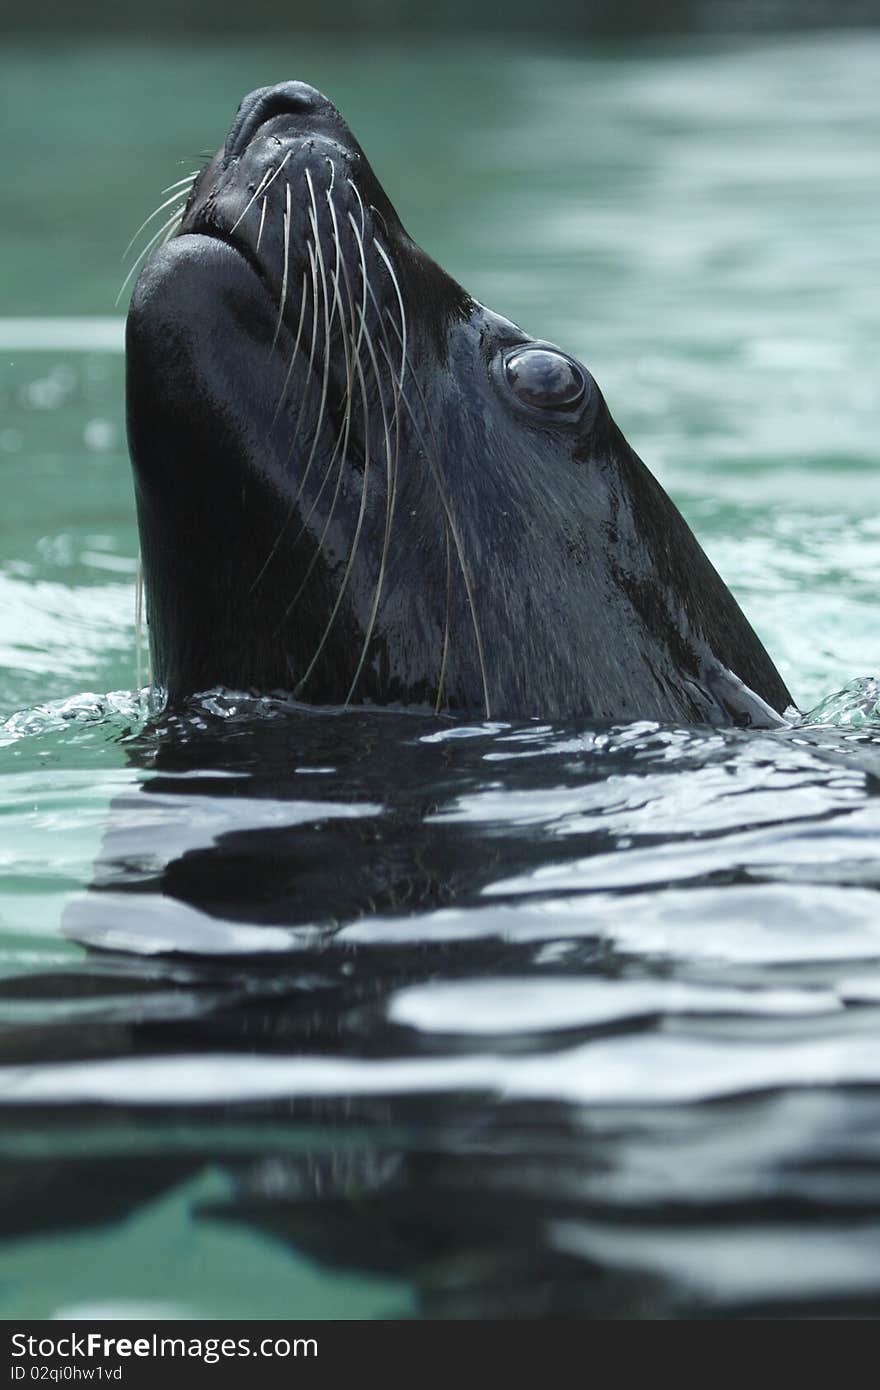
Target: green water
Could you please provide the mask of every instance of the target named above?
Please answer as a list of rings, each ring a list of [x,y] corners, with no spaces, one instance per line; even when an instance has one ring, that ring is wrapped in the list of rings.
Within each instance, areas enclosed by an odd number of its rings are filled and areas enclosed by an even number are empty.
[[[124,432],[123,356],[97,347],[87,325],[75,347],[22,350],[12,318],[113,317],[126,241],[171,185],[221,142],[241,96],[254,86],[298,76],[326,90],[348,118],[412,235],[477,297],[587,362],[629,440],[668,488],[749,615],[802,709],[877,667],[880,650],[880,471],[877,467],[880,177],[880,36],[823,36],[560,51],[498,46],[347,49],[305,38],[281,53],[276,45],[5,47],[0,88],[6,144],[0,225],[3,273],[0,334],[0,716],[85,692],[130,691],[136,680],[134,589],[137,543]],[[7,1240],[0,1255],[0,1316],[46,1316],[83,1307],[172,1310],[209,1316],[384,1316],[410,1307],[406,1279],[323,1268],[249,1229],[189,1219],[226,1181],[185,1158],[210,1146],[175,1127],[85,1131],[75,1180],[52,1178],[67,1159],[54,1128],[24,1121],[3,1143],[18,1163],[35,1153],[46,1164],[52,1211],[42,1232]],[[85,955],[57,931],[69,893],[89,882],[111,799],[133,781],[117,737],[131,711],[21,739],[0,751],[0,975],[63,970]],[[101,1230],[76,1230],[76,1195],[90,1155],[108,1155],[120,1141],[127,1154],[183,1155],[180,1183]],[[0,1012],[7,1061],[27,1057],[13,1005]]]

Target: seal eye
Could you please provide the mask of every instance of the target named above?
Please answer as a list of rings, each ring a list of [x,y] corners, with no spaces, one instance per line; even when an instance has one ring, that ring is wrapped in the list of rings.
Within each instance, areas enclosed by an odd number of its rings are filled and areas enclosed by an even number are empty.
[[[585,395],[587,382],[584,371],[568,357],[549,349],[536,347],[519,350],[508,356],[505,362],[505,373],[507,381],[521,401],[530,406],[546,410],[562,410],[578,404]]]

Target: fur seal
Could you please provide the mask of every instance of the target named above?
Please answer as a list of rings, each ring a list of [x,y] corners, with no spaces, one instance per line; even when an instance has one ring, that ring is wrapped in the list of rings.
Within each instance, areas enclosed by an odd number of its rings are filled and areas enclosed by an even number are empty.
[[[164,243],[146,263],[133,294],[127,323],[127,407],[154,674],[172,702],[214,686],[291,694],[310,703],[412,706],[483,717],[772,725],[792,700],[772,661],[675,506],[623,437],[587,367],[552,343],[537,340],[472,298],[410,239],[351,131],[333,104],[313,87],[294,81],[254,91],[243,101],[224,145],[181,194]]]

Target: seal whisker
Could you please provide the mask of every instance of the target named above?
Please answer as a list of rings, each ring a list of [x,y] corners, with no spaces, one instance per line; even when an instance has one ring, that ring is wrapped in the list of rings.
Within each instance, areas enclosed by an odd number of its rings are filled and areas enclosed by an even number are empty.
[[[318,329],[318,291],[317,262],[315,248],[311,240],[306,243],[313,293],[312,326],[310,347],[305,382],[295,429],[288,453],[288,459],[293,455],[305,414],[305,405],[306,397],[312,383],[314,360]]]
[[[264,185],[262,192],[267,193],[272,184],[285,168],[291,157],[293,151],[288,151],[278,166],[267,180]],[[267,170],[267,173],[271,172]]]
[[[187,175],[164,188],[160,192],[160,196],[170,192],[174,189],[179,188],[186,184],[192,185],[195,181],[199,174],[200,170],[196,169]]]
[[[179,225],[186,203],[182,202],[167,220],[152,237],[144,248],[133,262],[117,295],[114,302],[117,306],[123,293],[142,262],[156,244],[165,233],[170,237]]]
[[[399,445],[400,431],[399,411],[401,394],[400,369],[394,366],[391,350],[391,343],[384,324],[383,313],[372,287],[368,282],[368,293],[377,317],[377,323],[383,342],[383,354],[389,366],[389,371],[395,403],[394,408],[394,423]],[[398,332],[398,343],[401,338]]]
[[[316,261],[313,245],[310,240],[307,244],[307,252],[310,264],[313,292],[312,334],[306,374],[297,422],[293,440],[288,450],[288,462],[292,455],[303,419],[306,396],[311,384],[315,345],[317,334],[318,292]],[[303,479],[271,548],[251,586],[252,592],[265,574],[286,532],[302,491]],[[296,350],[295,345],[282,392],[282,398],[294,365]],[[304,308],[305,296],[301,308]]]
[[[390,235],[386,221],[381,211],[372,204],[370,204],[370,209],[381,223],[385,237],[390,240]]]
[[[315,456],[325,411],[329,378],[329,353],[330,325],[326,277],[317,217],[317,209],[312,182],[307,169],[306,176],[311,202],[309,217],[315,243],[307,243],[313,286],[313,326],[306,385],[301,402],[301,409],[288,456],[292,455],[304,415],[305,392],[311,382],[318,328],[318,270],[320,270],[324,316],[324,366],[321,398],[318,416],[308,457],[298,488],[278,535],[254,583],[255,586],[265,573],[282,540],[304,490]],[[345,440],[340,457],[340,481],[350,426],[351,391],[347,347],[343,341],[346,360],[346,375],[348,384],[346,415],[339,432],[322,481],[308,514],[294,540],[291,549],[295,548],[317,506],[331,473],[343,435]],[[296,595],[284,613],[280,626],[297,600],[312,569],[311,563]],[[334,304],[338,296],[338,280],[334,287]],[[338,484],[333,505],[338,494]]]
[[[342,472],[347,455],[347,450],[351,427],[352,389],[352,372],[348,340],[344,339],[342,344],[346,374],[346,396],[342,422],[321,483],[314,499],[291,546],[292,551],[308,527],[310,520],[318,506],[338,455],[340,460],[336,486],[328,517],[321,535],[318,549],[315,553],[295,597],[288,606],[285,618],[295,605],[316,562],[328,530],[338,498],[342,479]]]
[[[324,477],[313,502],[292,544],[293,550],[307,529],[311,518],[318,506],[338,452],[340,457],[334,493],[321,535],[298,589],[288,604],[278,625],[279,630],[298,603],[321,552],[333,517],[340,492],[350,435],[353,393],[353,378],[348,338],[343,338],[343,347],[346,375],[346,398],[343,419]],[[352,304],[350,289],[346,280],[346,290],[350,309]],[[352,342],[354,337],[353,310],[351,309],[351,336]]]
[[[270,167],[265,173],[259,185],[241,213],[230,229],[230,235],[235,231],[253,204],[260,195],[267,193],[268,189],[284,168],[290,157],[289,151],[277,168]]]
[[[362,198],[356,184],[348,177],[347,182],[357,201],[360,213],[360,234],[362,246],[365,246],[366,240],[366,214]],[[350,209],[348,212],[350,222],[354,218]]]
[[[363,444],[364,452],[363,475],[360,506],[348,558],[336,599],[317,648],[303,676],[296,686],[296,693],[300,692],[307,683],[318,660],[344,600],[354,563],[366,509],[370,463],[369,399],[359,353],[356,346],[353,359],[359,381],[363,410]],[[354,306],[344,261],[342,257],[343,272],[351,311],[352,324],[351,331],[354,338]]]
[[[402,351],[400,368],[396,371],[394,367],[390,342],[385,326],[383,313],[372,287],[368,285],[369,292],[375,311],[384,346],[383,351],[390,370],[395,397],[395,429],[399,445],[400,431],[399,408],[403,395],[403,375],[405,364],[405,359]],[[398,342],[405,348],[406,322],[402,302],[399,296],[398,301],[400,305],[402,317],[402,331],[395,325],[389,309],[387,316],[395,330]],[[429,424],[434,435],[433,425],[428,414]],[[363,220],[363,206],[361,202],[362,216]]]
[[[179,190],[157,207],[142,223],[130,240],[121,256],[122,262],[126,259],[141,232],[163,211],[168,207],[175,203],[179,203],[182,194]]]
[[[407,359],[407,328],[406,317],[403,299],[398,280],[389,256],[380,242],[374,237],[373,244],[386,266],[395,289],[400,311],[401,323],[401,365],[400,387],[402,391]]]
[[[306,169],[305,174],[311,202],[311,207],[309,215],[314,238],[316,264],[321,276],[324,328],[324,357],[321,394],[317,419],[309,454],[295,501],[299,500],[310,472],[315,455],[326,408],[330,364],[329,355],[329,341],[330,335],[327,284],[314,191],[309,171]],[[317,329],[317,318],[315,324]]]
[[[366,293],[369,297],[375,311],[377,325],[386,347],[390,348],[390,343],[384,324],[381,310],[369,279],[366,263],[366,253],[362,237],[355,224],[350,218],[353,232],[358,243],[360,252],[360,260]],[[400,417],[399,410],[402,379],[391,365],[389,374],[394,402],[392,421],[395,431],[395,453],[399,455],[400,437]],[[366,300],[364,306],[364,327],[372,353],[374,350],[373,340],[366,323]],[[377,368],[377,384],[381,390]]]
[[[349,213],[349,220],[358,242],[360,252],[363,287],[363,294],[360,312],[360,325],[356,349],[359,353],[364,330],[366,323],[366,313],[368,289],[369,284],[364,257],[363,242],[359,235],[351,213]]]
[[[246,204],[244,208],[230,228],[230,236],[235,231],[243,220],[249,210],[260,196],[265,193],[270,177],[274,171],[274,167],[270,167],[264,174],[259,184]]]
[[[361,274],[364,286],[363,304],[360,309],[362,331],[367,347],[376,383],[384,433],[386,464],[386,523],[374,595],[359,660],[344,703],[350,702],[364,666],[376,621],[384,580],[393,522],[393,515],[396,496],[396,469],[397,457],[392,461],[391,439],[378,362],[372,338],[366,320],[367,295],[369,282],[364,244],[354,218],[349,212],[349,219],[358,249]],[[396,408],[396,417],[399,421],[399,412]],[[399,448],[399,428],[397,438]]]
[[[362,252],[365,238],[365,216],[363,204],[356,186],[351,179],[347,180],[358,201],[361,212],[361,230],[359,235],[355,225],[352,213],[349,211],[348,218],[356,237],[358,237]],[[371,293],[368,276],[364,275],[363,280],[364,288],[362,325],[365,324],[367,294]]]
[[[356,185],[351,178],[347,178],[346,182],[356,197],[360,209],[361,219],[361,228],[362,236],[365,237],[366,233],[366,215],[364,205],[359,191]]]
[[[272,418],[272,427],[274,427],[284,402],[299,348],[304,322],[305,308],[308,289],[308,277],[305,270],[302,277],[301,306],[296,335],[287,370],[277,405]]]
[[[267,207],[267,196],[264,195],[262,200],[260,221],[256,243],[256,251],[259,252],[263,234]]]
[[[403,378],[401,373],[399,382],[392,365],[391,370],[392,389],[395,397],[394,412],[394,421],[396,440],[396,449],[399,453],[400,435],[400,419],[399,415],[400,393]],[[382,312],[368,277],[365,278],[365,288],[370,298],[376,313],[378,326],[385,344],[390,349],[390,344],[384,324]],[[349,178],[347,182],[357,200],[360,211],[360,234],[359,239],[362,248],[366,237],[366,213],[360,193],[355,183]],[[357,238],[358,234],[351,212],[348,217]],[[387,226],[379,213],[383,227]],[[371,211],[378,212],[371,203]]]
[[[181,212],[172,222],[165,235],[160,243],[160,247],[166,245],[171,238],[176,235],[179,230],[183,220],[183,213]]]
[[[314,224],[316,231],[316,248],[322,284],[322,295],[324,307],[324,331],[323,354],[322,393],[316,432],[320,429],[323,420],[329,384],[331,363],[330,356],[331,333],[336,295],[338,294],[338,282],[336,283],[332,300],[328,293],[327,269],[322,242],[322,235],[317,226],[317,208],[314,204],[309,216],[314,218]],[[313,198],[313,190],[309,190]]]
[[[330,330],[334,324],[338,310],[340,330],[343,335],[345,331],[344,312],[339,289],[339,283],[341,248],[335,206],[332,197],[332,191],[335,175],[335,168],[329,157],[326,162],[331,166],[331,181],[325,195],[332,222],[332,236],[335,253],[335,262],[332,274],[333,284],[333,300],[330,313]]]
[[[335,511],[340,492],[350,432],[353,400],[353,379],[349,354],[349,342],[343,338],[346,372],[346,400],[342,427],[337,438],[336,448],[342,441],[342,448],[334,493],[320,539],[298,589],[288,605],[282,618],[282,624],[298,602],[321,551]],[[344,275],[350,322],[350,341],[353,348],[355,340],[354,310],[353,299],[343,258],[340,263]],[[317,506],[333,462],[332,458],[318,493],[294,543],[298,542]],[[298,684],[297,689],[305,682],[330,629],[328,625],[309,670]]]
[[[272,352],[275,349],[283,320],[284,310],[286,306],[288,283],[290,230],[291,216],[291,198],[289,182],[285,181],[285,208],[283,214],[283,227],[284,251],[282,281],[277,319],[272,344]]]

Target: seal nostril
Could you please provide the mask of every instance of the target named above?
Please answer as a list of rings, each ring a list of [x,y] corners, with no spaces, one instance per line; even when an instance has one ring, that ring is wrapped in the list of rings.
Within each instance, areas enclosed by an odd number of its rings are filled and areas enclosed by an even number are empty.
[[[225,144],[225,154],[228,159],[242,153],[259,127],[275,115],[288,114],[292,115],[314,113],[324,109],[332,110],[332,104],[318,90],[303,82],[289,81],[272,86],[257,89],[243,99]]]

